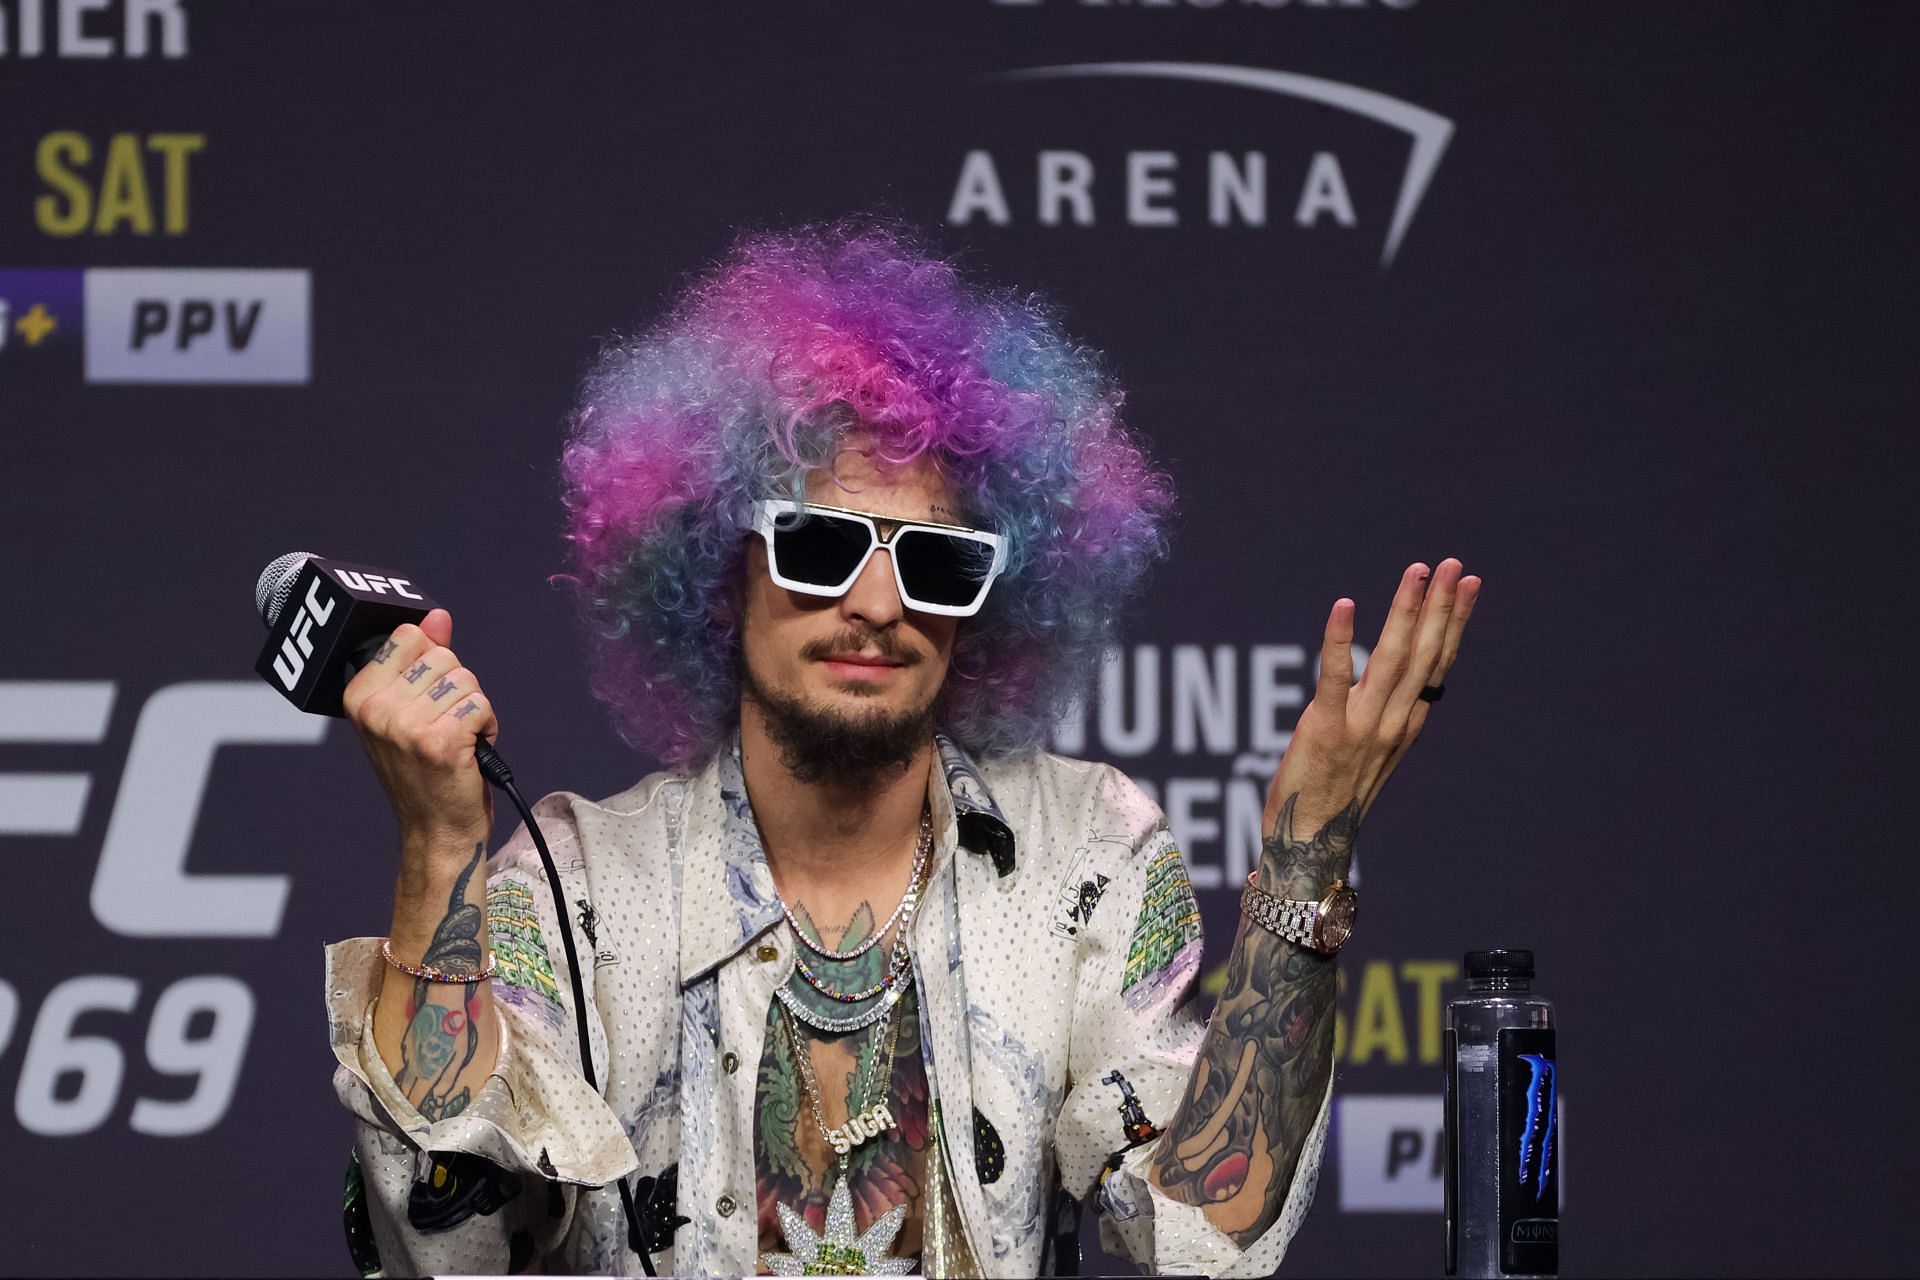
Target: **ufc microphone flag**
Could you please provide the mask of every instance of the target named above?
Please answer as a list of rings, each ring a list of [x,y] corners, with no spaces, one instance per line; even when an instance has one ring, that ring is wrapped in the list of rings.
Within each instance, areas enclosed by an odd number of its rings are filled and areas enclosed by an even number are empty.
[[[268,603],[268,638],[253,669],[303,711],[333,716],[342,715],[342,693],[354,670],[365,662],[375,646],[403,622],[417,622],[437,606],[406,579],[387,572],[312,557],[291,573],[291,580],[275,583]]]

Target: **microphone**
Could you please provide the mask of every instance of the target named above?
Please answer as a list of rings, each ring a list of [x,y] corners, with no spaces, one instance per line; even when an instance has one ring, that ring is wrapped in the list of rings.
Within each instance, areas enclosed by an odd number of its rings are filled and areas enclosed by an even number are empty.
[[[254,670],[303,711],[342,717],[344,685],[400,624],[419,621],[438,605],[407,580],[385,570],[326,559],[310,552],[291,552],[269,563],[256,581],[255,603],[269,634]],[[542,861],[557,916],[573,996],[582,1074],[589,1087],[597,1089],[578,954],[561,879],[535,815],[515,785],[507,763],[484,737],[476,735],[475,760],[487,782],[507,794],[519,813]],[[646,1275],[655,1274],[650,1255],[657,1234],[643,1234],[632,1190],[622,1178],[619,1183],[630,1245],[637,1250]]]
[[[256,581],[255,604],[269,632],[254,670],[302,711],[343,718],[343,688],[400,624],[419,622],[438,605],[406,579],[386,570],[327,559],[310,552],[290,552],[270,562]],[[520,802],[507,764],[483,737],[476,742],[476,761],[488,780]]]
[[[309,552],[293,552],[276,558],[262,572],[255,587],[255,603],[269,632],[254,670],[304,712],[343,717],[344,686],[400,624],[421,621],[437,604],[415,588],[410,580],[384,570],[326,559]]]

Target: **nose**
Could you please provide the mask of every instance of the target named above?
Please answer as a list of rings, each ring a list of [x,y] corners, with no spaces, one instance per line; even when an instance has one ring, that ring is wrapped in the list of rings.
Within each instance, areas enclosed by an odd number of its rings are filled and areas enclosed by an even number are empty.
[[[840,613],[849,620],[860,619],[876,630],[890,626],[899,621],[904,611],[895,580],[889,548],[882,547],[875,552],[840,602]]]

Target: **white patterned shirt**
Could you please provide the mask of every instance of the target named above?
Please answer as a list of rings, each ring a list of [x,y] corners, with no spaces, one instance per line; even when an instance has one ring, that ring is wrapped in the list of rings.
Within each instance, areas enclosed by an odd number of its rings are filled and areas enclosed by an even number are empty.
[[[337,1094],[359,1119],[355,1150],[379,1264],[389,1273],[501,1273],[541,1266],[579,1273],[639,1274],[614,1180],[633,1186],[659,1274],[752,1275],[759,1251],[753,1123],[756,1079],[773,991],[791,975],[794,952],[732,750],[723,750],[698,773],[661,772],[600,803],[557,792],[534,807],[564,885],[582,959],[597,1092],[582,1077],[572,995],[545,873],[524,828],[489,862],[488,917],[497,969],[492,985],[501,1033],[495,1072],[465,1111],[429,1124],[397,1089],[374,1044],[372,1006],[383,976],[378,938],[357,938],[327,948],[327,995]],[[1029,1276],[1071,1267],[1076,1203],[1097,1194],[1103,1245],[1153,1272],[1246,1276],[1272,1274],[1310,1203],[1326,1133],[1329,1087],[1276,1223],[1243,1251],[1195,1208],[1151,1187],[1144,1166],[1154,1144],[1128,1137],[1126,1097],[1163,1127],[1180,1103],[1206,1028],[1190,996],[1202,955],[1199,911],[1179,853],[1156,806],[1116,769],[1041,753],[978,765],[943,738],[930,796],[936,840],[931,878],[909,938],[945,1188],[970,1259],[987,1276]]]

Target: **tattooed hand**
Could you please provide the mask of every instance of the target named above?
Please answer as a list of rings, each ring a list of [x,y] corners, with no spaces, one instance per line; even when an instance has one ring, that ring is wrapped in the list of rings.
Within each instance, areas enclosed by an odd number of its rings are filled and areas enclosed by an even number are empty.
[[[473,674],[461,665],[450,647],[453,621],[445,610],[435,609],[419,625],[403,624],[347,686],[343,703],[398,818],[405,853],[446,864],[487,839],[492,819],[492,793],[474,761],[476,734],[497,737],[497,721]]]
[[[1336,960],[1301,948],[1242,919],[1227,966],[1227,980],[1182,1102],[1149,1161],[1149,1177],[1166,1195],[1202,1207],[1209,1219],[1244,1248],[1270,1228],[1282,1209],[1332,1075]],[[1360,820],[1424,723],[1429,705],[1417,697],[1423,686],[1440,683],[1450,669],[1481,583],[1449,558],[1429,580],[1425,565],[1410,565],[1361,682],[1351,681],[1352,600],[1336,601],[1325,631],[1319,686],[1301,719],[1269,793],[1260,875],[1270,893],[1312,901],[1348,872]]]
[[[1482,580],[1463,575],[1461,561],[1448,558],[1432,574],[1419,562],[1405,570],[1378,642],[1358,683],[1353,681],[1351,652],[1355,603],[1346,597],[1335,602],[1324,633],[1319,680],[1314,698],[1302,714],[1269,791],[1262,830],[1271,837],[1278,828],[1282,806],[1291,804],[1294,829],[1313,832],[1354,804],[1352,823],[1356,826],[1425,724],[1431,705],[1418,697],[1423,687],[1442,683],[1456,659],[1463,631],[1477,599]]]
[[[476,733],[495,738],[498,724],[476,680],[449,648],[453,624],[447,611],[435,609],[420,624],[399,626],[346,688],[344,704],[401,825],[401,858],[388,941],[393,958],[445,974],[456,981],[428,980],[387,967],[374,1019],[375,1045],[396,1083],[427,1121],[437,1121],[463,1112],[487,1079],[497,1057],[498,1031],[490,980],[481,977],[490,942],[485,916],[485,859],[492,819],[491,791],[475,763]]]

